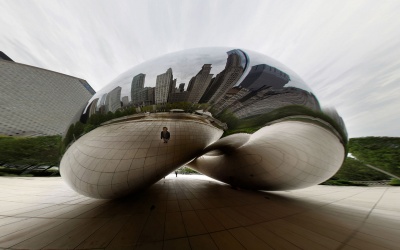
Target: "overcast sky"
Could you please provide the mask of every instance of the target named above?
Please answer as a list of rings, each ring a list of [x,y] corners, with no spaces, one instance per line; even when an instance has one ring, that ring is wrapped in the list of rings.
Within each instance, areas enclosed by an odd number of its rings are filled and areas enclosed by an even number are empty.
[[[223,46],[247,49],[265,54],[281,62],[293,70],[310,86],[322,105],[335,107],[345,121],[350,137],[373,136],[400,136],[400,1],[352,0],[323,1],[319,0],[240,0],[211,0],[151,1],[115,0],[111,1],[89,0],[68,0],[64,1],[50,0],[0,0],[0,49],[15,61],[86,79],[95,90],[99,90],[124,71],[147,60],[172,52],[190,48]]]

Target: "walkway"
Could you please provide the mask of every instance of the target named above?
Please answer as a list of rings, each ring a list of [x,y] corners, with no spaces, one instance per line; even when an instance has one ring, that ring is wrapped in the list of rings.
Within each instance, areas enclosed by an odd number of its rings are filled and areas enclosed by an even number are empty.
[[[0,248],[21,249],[216,249],[383,249],[398,249],[400,242],[400,187],[346,187],[316,186],[302,190],[279,192],[262,192],[243,190],[235,190],[224,184],[203,176],[195,176],[169,175],[138,196],[117,200],[97,200],[78,195],[67,187],[59,177],[45,178],[0,177]]]

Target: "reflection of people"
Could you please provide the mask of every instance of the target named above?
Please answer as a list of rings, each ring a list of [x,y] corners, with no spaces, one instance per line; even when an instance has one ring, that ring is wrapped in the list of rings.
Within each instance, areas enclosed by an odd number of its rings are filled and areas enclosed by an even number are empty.
[[[164,141],[164,143],[168,143],[168,141],[170,138],[170,133],[168,131],[167,127],[163,127],[163,131],[161,133],[161,139],[165,140]]]
[[[176,176],[177,178],[178,171],[175,171]]]

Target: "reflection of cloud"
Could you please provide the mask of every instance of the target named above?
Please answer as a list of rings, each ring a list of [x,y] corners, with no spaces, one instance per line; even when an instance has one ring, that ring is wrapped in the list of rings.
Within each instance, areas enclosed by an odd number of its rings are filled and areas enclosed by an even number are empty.
[[[47,1],[45,5],[38,1],[2,0],[0,4],[1,13],[0,20],[2,51],[16,61],[68,74],[85,79],[98,91],[127,68],[163,54],[189,48],[212,46],[223,46],[255,50],[276,58],[298,73],[312,89],[322,104],[335,106],[346,122],[350,137],[366,135],[385,135],[400,136],[400,130],[394,128],[400,123],[400,117],[394,107],[400,107],[400,98],[397,98],[400,60],[399,1],[387,1],[383,4],[375,0],[355,1],[294,1],[277,3],[269,1],[188,1],[172,0],[167,2],[153,1]],[[362,117],[356,115],[367,109],[369,114]],[[150,78],[145,84],[150,86],[154,84]],[[167,68],[160,70],[159,74],[165,72]]]

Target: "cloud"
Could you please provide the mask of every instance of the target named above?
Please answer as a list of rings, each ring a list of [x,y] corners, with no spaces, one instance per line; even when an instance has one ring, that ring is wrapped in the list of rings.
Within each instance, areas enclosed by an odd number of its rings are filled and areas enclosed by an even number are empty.
[[[1,50],[18,62],[37,66],[86,79],[98,91],[123,72],[136,65],[164,54],[190,48],[216,46],[245,48],[271,56],[295,71],[312,89],[323,105],[335,106],[347,125],[350,137],[374,135],[400,136],[400,130],[396,126],[400,121],[396,108],[400,106],[399,90],[400,36],[399,1],[356,0],[352,1],[305,1],[301,0],[285,1],[266,1],[262,0],[238,1],[175,0],[169,1],[118,1],[92,0],[38,1],[2,0],[0,4]]]

